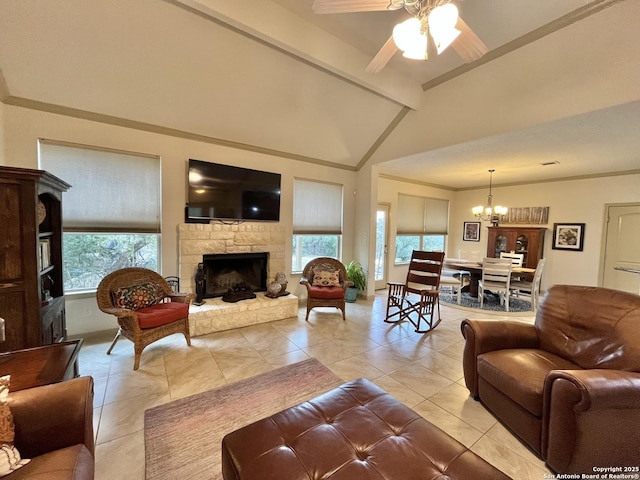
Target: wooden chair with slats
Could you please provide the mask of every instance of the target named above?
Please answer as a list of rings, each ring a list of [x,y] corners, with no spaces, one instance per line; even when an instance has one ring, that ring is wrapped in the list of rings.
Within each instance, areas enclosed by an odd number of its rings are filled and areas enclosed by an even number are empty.
[[[430,252],[413,250],[405,283],[393,282],[388,283],[388,296],[385,323],[396,323],[408,320],[414,325],[416,333],[425,333],[436,327],[440,322],[439,290],[441,274],[444,260],[444,252]],[[438,311],[438,319],[434,320],[436,306]]]

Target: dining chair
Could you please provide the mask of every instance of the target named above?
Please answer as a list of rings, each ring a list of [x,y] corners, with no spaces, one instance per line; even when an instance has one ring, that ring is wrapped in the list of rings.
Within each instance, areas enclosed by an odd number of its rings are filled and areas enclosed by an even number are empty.
[[[440,276],[440,291],[451,291],[451,294],[456,296],[458,305],[461,305],[462,289],[468,281],[469,277],[469,272],[464,271],[443,269]]]
[[[481,308],[483,308],[484,300],[484,292],[488,291],[499,294],[500,303],[504,305],[507,312],[509,312],[509,301],[512,264],[510,259],[496,258],[487,257],[483,259],[482,277],[478,284],[478,288]]]
[[[539,260],[532,280],[533,281],[515,280],[510,283],[510,291],[517,299],[521,293],[526,292],[530,297],[531,304],[533,312],[537,310],[539,302],[541,279],[543,270],[545,263],[545,258]]]
[[[524,255],[525,254],[521,253],[500,252],[500,258],[503,258],[510,259],[512,263],[513,267],[522,267],[524,262]]]

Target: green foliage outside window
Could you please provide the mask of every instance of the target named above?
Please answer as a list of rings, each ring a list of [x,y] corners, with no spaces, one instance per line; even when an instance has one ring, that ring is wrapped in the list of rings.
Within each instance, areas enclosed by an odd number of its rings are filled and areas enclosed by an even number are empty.
[[[396,238],[396,254],[395,263],[407,263],[410,261],[413,250],[436,251],[444,251],[445,245],[445,235],[398,235]]]
[[[306,264],[314,258],[321,257],[328,257],[340,259],[340,235],[293,235],[293,243],[292,270],[295,272],[301,272]]]
[[[158,234],[112,234],[64,233],[63,240],[64,280],[64,291],[95,289],[104,276],[113,271],[127,267],[142,267],[158,271]]]

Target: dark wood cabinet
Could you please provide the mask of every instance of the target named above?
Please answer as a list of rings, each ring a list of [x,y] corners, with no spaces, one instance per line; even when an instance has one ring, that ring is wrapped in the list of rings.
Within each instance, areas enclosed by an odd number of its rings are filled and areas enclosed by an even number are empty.
[[[66,325],[63,283],[62,240],[62,220],[61,209],[62,193],[71,186],[45,171],[0,166],[0,315],[5,321],[5,341],[0,343],[0,352],[23,349],[62,341],[66,339]]]
[[[529,268],[536,268],[538,262],[543,256],[543,252],[544,238],[547,228],[527,227],[488,227],[487,257],[499,258],[501,252],[512,252],[524,254],[523,266]]]

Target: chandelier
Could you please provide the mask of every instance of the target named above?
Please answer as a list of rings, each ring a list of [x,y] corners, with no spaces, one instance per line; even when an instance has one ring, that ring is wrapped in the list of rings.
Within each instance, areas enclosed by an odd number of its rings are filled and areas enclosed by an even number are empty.
[[[410,59],[423,60],[427,59],[427,31],[433,39],[438,55],[448,47],[462,32],[456,28],[458,17],[458,8],[447,0],[392,0],[388,8],[392,10],[402,8],[415,17],[413,17],[395,26],[393,30],[393,40],[397,47],[403,51],[403,56]]]
[[[490,221],[493,226],[498,226],[499,221],[502,221],[508,210],[506,207],[498,206],[493,207],[492,186],[492,176],[495,169],[489,169],[490,176],[489,193],[487,200],[486,206],[477,206],[472,208],[472,212],[479,220]]]

